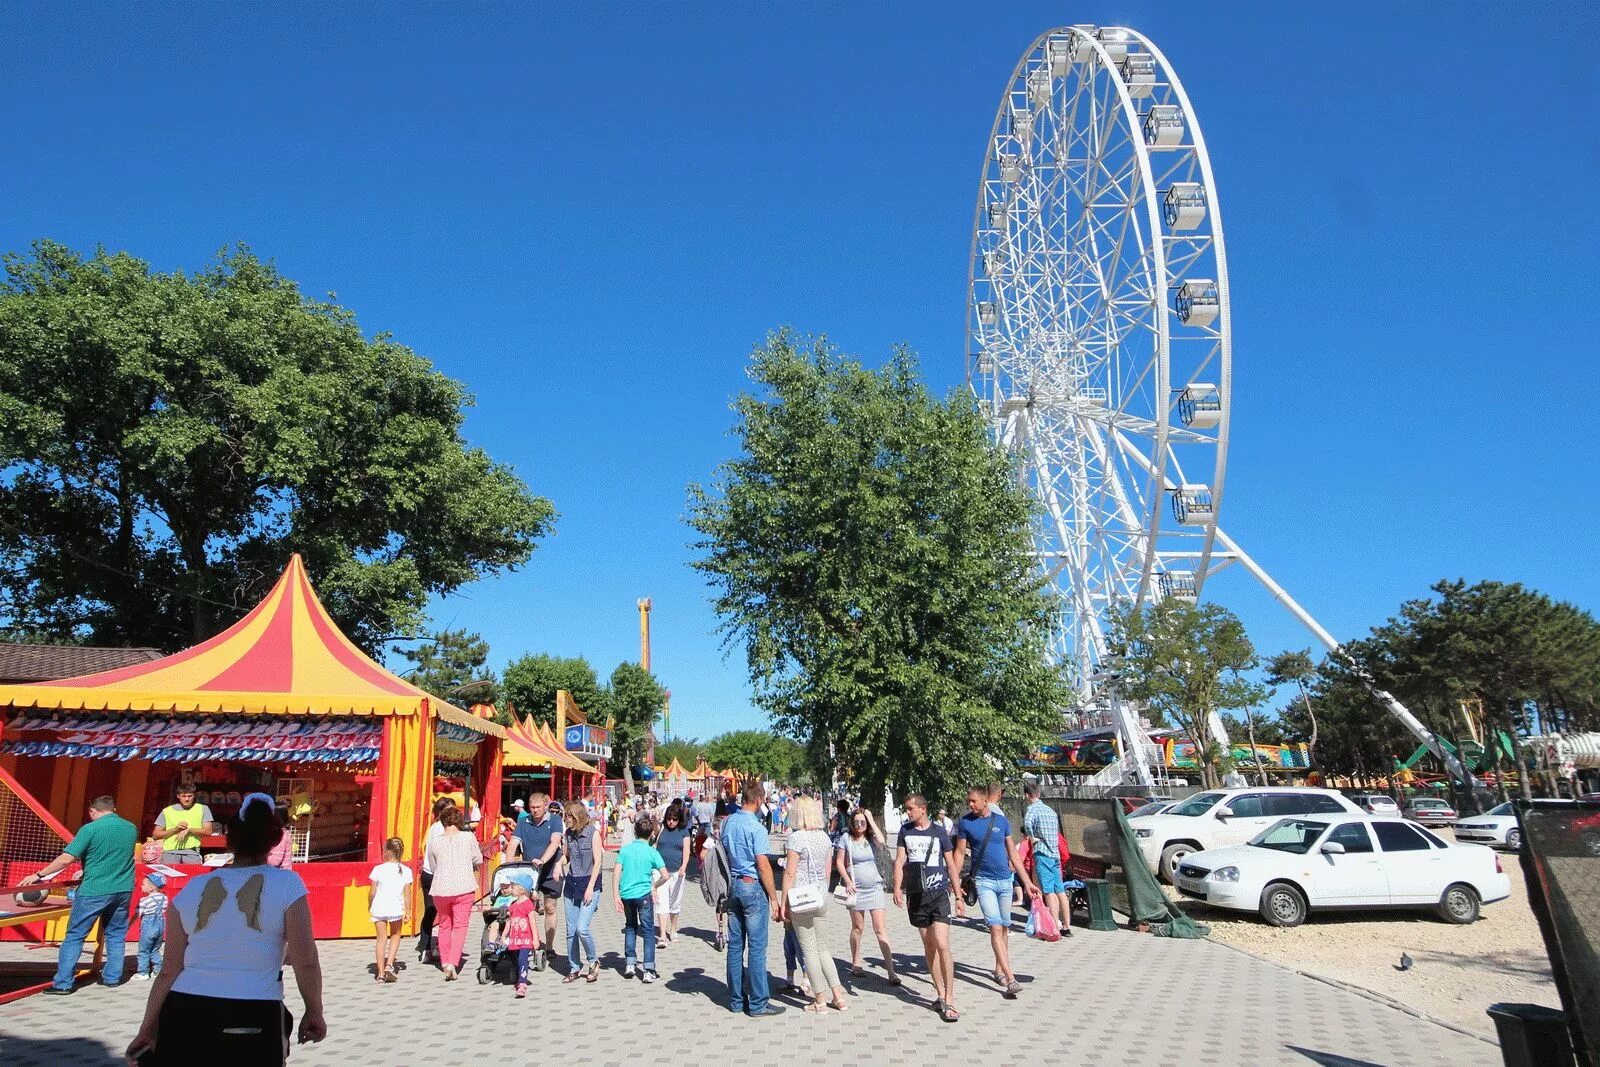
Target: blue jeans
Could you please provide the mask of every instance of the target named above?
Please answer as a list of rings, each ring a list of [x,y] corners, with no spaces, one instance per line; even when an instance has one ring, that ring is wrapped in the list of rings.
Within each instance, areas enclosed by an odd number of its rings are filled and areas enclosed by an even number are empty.
[[[770,901],[759,882],[747,882],[734,878],[728,901],[727,973],[730,1010],[759,1014],[767,1008],[770,996],[766,957],[771,911]],[[746,947],[749,955],[748,964],[745,959]]]
[[[648,894],[640,898],[623,901],[625,919],[624,938],[624,953],[626,964],[632,966],[638,959],[636,952],[636,938],[642,938],[644,943],[643,954],[643,965],[645,970],[655,971],[655,955],[656,935],[654,919],[654,906],[652,896]]]
[[[164,923],[148,921],[141,923],[135,974],[154,974],[160,971],[162,960],[162,948],[164,941]]]
[[[587,952],[589,961],[594,962],[598,956],[595,939],[591,931],[591,925],[602,895],[597,888],[589,904],[581,905],[582,894],[580,889],[576,894],[569,892],[562,895],[567,935],[567,949],[569,969],[574,970],[583,964],[583,953]]]
[[[1013,883],[1012,877],[1009,873],[1004,878],[977,877],[975,880],[979,904],[988,927],[1009,927],[1011,923],[1010,917]]]
[[[101,937],[106,953],[100,981],[111,986],[121,982],[124,967],[126,935],[130,920],[131,891],[99,895],[78,894],[73,901],[66,936],[60,947],[57,970],[52,985],[59,989],[72,989],[74,984],[74,973],[85,941],[96,921],[103,920]]]

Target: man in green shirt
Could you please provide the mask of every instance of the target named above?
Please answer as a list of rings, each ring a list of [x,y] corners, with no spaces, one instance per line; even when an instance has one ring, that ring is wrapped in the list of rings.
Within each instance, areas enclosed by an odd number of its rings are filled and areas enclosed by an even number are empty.
[[[134,887],[137,827],[115,814],[115,802],[111,796],[99,796],[90,803],[87,821],[60,855],[35,874],[19,880],[23,886],[47,880],[76,862],[82,864],[82,877],[73,901],[66,936],[61,945],[56,973],[48,994],[65,995],[74,992],[74,972],[85,941],[96,921],[101,921],[105,958],[101,976],[102,985],[115,986],[121,982],[125,959],[125,944]]]

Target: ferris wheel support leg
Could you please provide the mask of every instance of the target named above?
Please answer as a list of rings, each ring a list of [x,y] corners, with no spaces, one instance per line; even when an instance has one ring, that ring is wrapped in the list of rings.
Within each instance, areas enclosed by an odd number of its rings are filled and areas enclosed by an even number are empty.
[[[1348,657],[1340,643],[1230,537],[1219,526],[1216,530],[1216,539],[1232,557],[1243,566],[1299,621],[1325,646],[1328,652],[1347,663],[1377,699],[1445,765],[1452,778],[1476,791],[1481,785],[1470,772],[1408,708],[1388,692]]]

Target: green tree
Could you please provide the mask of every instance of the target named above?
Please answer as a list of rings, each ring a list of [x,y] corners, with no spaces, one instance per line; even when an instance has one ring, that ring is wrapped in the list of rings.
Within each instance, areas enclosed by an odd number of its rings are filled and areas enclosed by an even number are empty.
[[[415,649],[402,650],[402,655],[414,665],[408,676],[412,683],[443,700],[460,705],[497,703],[498,683],[493,671],[486,668],[490,648],[481,635],[461,629],[439,631]]]
[[[656,747],[656,761],[664,767],[669,766],[675,758],[686,770],[693,771],[700,757],[706,750],[706,744],[694,738],[673,738],[665,741],[658,741]]]
[[[531,718],[542,724],[553,726],[556,720],[556,694],[559,689],[568,691],[590,722],[603,726],[610,713],[607,690],[602,686],[594,669],[584,657],[562,657],[540,653],[523,655],[506,666],[499,688],[505,701],[520,719]]]
[[[748,372],[759,393],[743,393],[734,403],[742,454],[721,466],[709,486],[690,486],[689,522],[699,535],[697,566],[713,585],[728,644],[742,644],[758,702],[779,729],[804,744],[812,768],[842,767],[867,796],[881,796],[885,786],[949,797],[969,783],[1011,772],[1059,726],[1068,693],[1060,673],[1046,663],[1045,642],[1053,608],[1037,580],[1030,527],[1031,503],[1008,456],[993,444],[969,396],[937,402],[918,379],[915,356],[902,348],[878,371],[842,356],[821,339],[806,343],[783,331],[756,349]]]
[[[1284,651],[1270,658],[1265,665],[1267,684],[1275,687],[1287,684],[1295,684],[1310,724],[1309,738],[1307,742],[1308,760],[1312,768],[1320,768],[1317,758],[1318,726],[1315,710],[1307,690],[1307,683],[1316,678],[1316,669],[1308,649]]]
[[[737,730],[718,735],[705,744],[706,757],[715,768],[734,770],[743,778],[780,781],[786,784],[802,784],[801,779],[806,777],[804,748],[792,739],[767,730]]]
[[[1157,722],[1182,729],[1193,746],[1205,786],[1214,787],[1230,759],[1211,731],[1210,716],[1230,710],[1252,707],[1265,697],[1267,690],[1244,676],[1257,667],[1257,655],[1238,618],[1217,604],[1196,605],[1171,597],[1147,608],[1128,610],[1113,618],[1111,648],[1118,661],[1118,683],[1124,695],[1136,701]]]
[[[630,797],[634,791],[632,771],[634,764],[643,760],[651,729],[665,708],[666,690],[653,675],[637,663],[623,662],[612,672],[609,689],[609,709],[611,716],[613,758],[621,762],[627,793]]]
[[[329,611],[351,637],[371,652],[390,636],[417,633],[428,601],[484,575],[523,564],[554,521],[552,505],[460,435],[467,390],[387,334],[365,337],[350,310],[303,296],[296,284],[240,246],[195,275],[157,273],[131,255],[100,250],[87,259],[54,242],[40,241],[29,255],[8,254],[0,294],[0,616],[14,625],[106,643],[176,648],[209,637],[248,610],[279,575],[291,551],[302,553]]]

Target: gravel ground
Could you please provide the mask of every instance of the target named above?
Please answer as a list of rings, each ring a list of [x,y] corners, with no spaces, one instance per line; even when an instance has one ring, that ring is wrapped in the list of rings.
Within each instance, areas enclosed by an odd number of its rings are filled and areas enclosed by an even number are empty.
[[[1299,971],[1340,981],[1381,995],[1455,1025],[1492,1035],[1494,1027],[1485,1010],[1495,1002],[1528,1002],[1560,1007],[1538,925],[1528,905],[1521,872],[1514,855],[1502,852],[1502,862],[1511,878],[1511,897],[1483,908],[1482,919],[1468,927],[1450,925],[1426,913],[1398,911],[1326,913],[1312,916],[1302,927],[1288,929],[1275,928],[1256,917],[1185,901],[1186,911],[1211,927],[1213,939]],[[1402,951],[1411,956],[1415,964],[1405,973],[1396,969]]]

